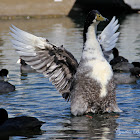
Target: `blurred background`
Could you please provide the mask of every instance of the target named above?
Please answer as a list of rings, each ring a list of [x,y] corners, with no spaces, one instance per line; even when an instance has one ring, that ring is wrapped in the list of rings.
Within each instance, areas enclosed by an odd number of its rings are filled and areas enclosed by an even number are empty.
[[[92,9],[96,9],[100,11],[101,13],[105,13],[119,15],[119,14],[138,11],[140,8],[140,1],[138,0],[29,0],[31,1],[26,0],[22,1],[23,0],[1,0],[0,17],[1,18],[10,18],[8,19],[15,18],[21,18],[21,16],[28,18],[34,17],[39,18],[39,17],[54,16],[63,16],[74,15],[74,11],[76,15],[76,11],[79,9],[86,13]]]

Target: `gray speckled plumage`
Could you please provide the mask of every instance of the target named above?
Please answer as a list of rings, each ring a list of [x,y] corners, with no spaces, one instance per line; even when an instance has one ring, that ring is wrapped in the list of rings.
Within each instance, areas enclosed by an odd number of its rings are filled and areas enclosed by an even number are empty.
[[[113,76],[109,82],[108,83],[106,87],[107,88],[107,92],[108,94],[104,98],[100,98],[99,95],[101,91],[101,85],[95,80],[88,76],[91,71],[91,69],[86,67],[83,67],[79,65],[78,70],[81,71],[76,73],[76,77],[73,85],[74,85],[72,90],[71,93],[71,112],[75,115],[81,115],[89,112],[98,113],[103,112],[101,113],[108,112],[119,112],[121,111],[118,107],[116,103],[116,98],[115,87]]]

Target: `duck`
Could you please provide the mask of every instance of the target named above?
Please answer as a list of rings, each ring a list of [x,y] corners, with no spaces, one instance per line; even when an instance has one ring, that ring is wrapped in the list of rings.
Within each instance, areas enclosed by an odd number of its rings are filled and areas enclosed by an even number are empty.
[[[0,131],[1,133],[5,132],[9,132],[8,133],[16,131],[16,132],[19,131],[35,130],[40,129],[40,127],[46,122],[41,121],[40,122],[37,118],[28,116],[19,116],[11,118],[8,118],[8,114],[7,110],[3,109],[5,108],[0,108]]]
[[[117,63],[126,62],[127,63],[128,62],[129,63],[128,59],[124,58],[124,57],[119,55],[119,52],[117,48],[116,47],[112,49],[112,53],[114,58],[110,61],[111,66],[112,65],[116,65]],[[129,66],[133,68],[134,66],[136,68],[140,68],[140,62],[131,62],[133,63],[128,64],[132,66]],[[130,69],[132,68],[130,68],[128,68]]]
[[[9,71],[6,69],[1,69],[0,74],[0,93],[7,93],[15,91],[15,86],[8,82],[7,79]]]
[[[124,71],[119,72],[121,71],[114,71],[114,80],[116,84],[132,84],[137,83],[137,81],[140,77],[140,68],[138,67],[133,67],[135,68],[130,68],[129,71],[125,72],[127,71],[124,72]]]
[[[118,72],[130,72],[130,69],[134,68],[134,65],[130,63],[129,63],[128,59],[124,58],[124,57],[119,55],[119,52],[117,48],[113,48],[112,51],[112,53],[114,57],[110,62],[110,63],[112,67],[113,71]]]
[[[114,79],[116,84],[130,84],[137,83],[137,81],[140,77],[140,67],[135,67],[134,65],[134,67],[129,69],[126,73],[126,71],[114,71]]]
[[[115,83],[118,84],[127,84],[136,83],[137,81],[140,77],[140,63],[138,62],[133,62],[131,63],[127,60],[129,59],[124,58],[124,57],[119,55],[119,52],[117,48],[113,48],[112,51],[112,53],[114,57],[110,62],[111,65],[113,70],[114,74]]]
[[[114,79],[116,84],[129,84],[136,83],[139,78],[140,78],[140,64],[139,62],[135,62],[129,63],[128,59],[124,58],[124,57],[119,55],[119,52],[117,48],[116,47],[112,49],[112,53],[114,57],[110,62],[110,64],[112,67],[114,74]]]
[[[112,49],[112,53],[114,57],[110,62],[110,64],[112,67],[113,71],[120,72],[120,71],[123,72],[130,72],[137,77],[138,76],[137,74],[139,73],[140,67],[140,62],[133,62],[131,63],[127,60],[129,59],[124,58],[124,57],[119,55],[119,52],[117,48],[116,47]]]
[[[32,73],[37,72],[35,70],[31,68],[31,66],[26,63],[23,59],[19,58],[17,62],[19,65],[20,63],[20,72],[23,73]]]
[[[119,52],[117,48],[116,47],[112,49],[112,53],[114,57],[110,62],[111,65],[114,65],[121,62],[128,62],[128,59],[124,58],[124,57],[119,55]]]
[[[10,34],[15,39],[11,40],[12,44],[16,51],[24,61],[38,72],[42,73],[53,84],[65,100],[70,101],[71,110],[71,114],[75,116],[83,115],[89,113],[97,113],[123,112],[118,106],[116,99],[115,85],[113,77],[113,71],[108,61],[108,56],[110,55],[110,51],[115,47],[118,39],[119,33],[117,30],[119,27],[118,20],[114,16],[108,25],[104,29],[101,34],[97,36],[97,27],[99,23],[104,21],[108,21],[107,18],[103,17],[98,10],[91,10],[87,15],[84,26],[83,35],[83,48],[81,58],[79,64],[73,54],[67,50],[62,46],[59,47],[49,42],[48,39],[42,37],[38,37],[32,34],[22,30],[18,28],[13,25],[10,28],[11,31]]]

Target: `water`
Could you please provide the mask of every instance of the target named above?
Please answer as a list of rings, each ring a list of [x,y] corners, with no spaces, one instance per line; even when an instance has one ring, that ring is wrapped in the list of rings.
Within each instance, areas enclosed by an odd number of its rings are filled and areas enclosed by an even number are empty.
[[[69,51],[73,53],[75,57],[79,60],[81,55],[82,45],[82,37],[83,23],[79,21],[83,21],[82,17],[79,19],[71,19],[66,17],[64,18],[43,19],[17,20],[0,20],[0,68],[6,68],[10,71],[9,75],[10,77],[9,82],[16,86],[16,91],[6,94],[0,94],[0,107],[5,108],[8,112],[10,117],[14,117],[20,115],[27,115],[39,118],[38,119],[46,122],[41,128],[42,131],[36,134],[30,134],[23,136],[18,135],[9,137],[10,140],[27,139],[34,140],[57,139],[61,140],[64,139],[85,139],[83,140],[92,139],[102,139],[106,140],[119,139],[133,139],[137,140],[140,139],[140,84],[139,80],[136,84],[118,85],[116,89],[117,97],[117,101],[119,106],[124,112],[119,114],[115,114],[93,115],[92,119],[85,116],[73,117],[70,112],[70,103],[65,101],[54,87],[42,74],[36,73],[20,74],[20,65],[15,64],[19,57],[13,48],[10,42],[12,38],[9,34],[9,26],[13,24],[20,28],[24,30],[32,33],[38,36],[46,37],[49,41],[59,46],[63,44]],[[140,21],[140,14],[132,14],[120,18],[120,27],[119,31],[121,32],[119,40],[117,44],[118,48],[120,51],[121,55],[125,56],[130,62],[135,61],[140,61],[140,56],[139,58],[140,50],[140,27],[139,29]]]

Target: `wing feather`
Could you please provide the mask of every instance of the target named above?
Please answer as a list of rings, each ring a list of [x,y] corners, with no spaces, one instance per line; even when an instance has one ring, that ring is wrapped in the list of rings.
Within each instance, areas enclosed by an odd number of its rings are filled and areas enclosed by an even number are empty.
[[[69,98],[71,87],[73,81],[74,75],[76,72],[78,66],[78,62],[77,61],[72,54],[62,47],[57,47],[53,45],[47,40],[45,38],[39,37],[36,36],[26,32],[12,25],[12,27],[10,27],[11,33],[10,33],[14,40],[11,40],[13,46],[19,54],[21,58],[21,59],[25,60],[25,62],[37,71],[44,74],[45,77],[49,78],[49,79],[52,83],[62,95],[65,99],[69,99]]]
[[[118,39],[120,33],[118,32],[117,31],[119,27],[118,20],[119,19],[117,19],[114,17],[113,17],[109,24],[108,24],[98,37],[98,40],[102,48],[104,54],[107,60],[109,61],[109,57],[112,52],[111,50],[116,46],[116,41],[117,43]]]

